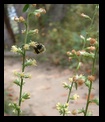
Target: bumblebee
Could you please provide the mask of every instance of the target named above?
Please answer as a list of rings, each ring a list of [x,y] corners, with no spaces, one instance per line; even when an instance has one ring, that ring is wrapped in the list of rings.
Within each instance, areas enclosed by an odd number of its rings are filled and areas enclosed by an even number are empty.
[[[34,48],[34,52],[38,54],[45,51],[46,50],[44,45],[40,43],[38,44],[37,44],[32,48]]]

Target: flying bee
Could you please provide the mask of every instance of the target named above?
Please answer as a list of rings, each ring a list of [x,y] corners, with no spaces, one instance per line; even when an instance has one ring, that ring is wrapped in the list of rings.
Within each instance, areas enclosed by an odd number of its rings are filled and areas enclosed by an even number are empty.
[[[46,49],[44,45],[40,43],[36,44],[33,48],[34,48],[34,52],[38,54],[45,51]]]

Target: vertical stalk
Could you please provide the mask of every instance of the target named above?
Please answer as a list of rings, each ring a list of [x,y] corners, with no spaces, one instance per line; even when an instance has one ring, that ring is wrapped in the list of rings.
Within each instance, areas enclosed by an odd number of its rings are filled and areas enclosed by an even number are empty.
[[[69,90],[68,98],[67,99],[67,104],[69,102],[70,98],[71,91],[73,86],[73,81]]]
[[[73,81],[71,84],[71,87],[70,87],[67,99],[67,101],[65,102],[69,103],[71,91],[73,86]],[[79,66],[79,63],[80,59],[78,57],[78,64],[76,70],[77,73],[78,71],[79,67],[78,69]],[[64,111],[63,116],[65,116],[65,112]],[[75,72],[75,74],[76,74],[76,73]]]
[[[89,104],[90,97],[92,86],[92,82],[90,80],[90,86],[88,90],[88,96],[86,106],[84,113],[84,116],[86,116]],[[97,46],[95,51],[95,55],[93,59],[92,72],[91,74],[94,75],[94,71],[95,67],[94,69],[96,58],[97,53],[98,49],[98,46]],[[89,32],[91,31],[93,23],[94,23],[95,15],[96,15],[97,7],[95,7],[95,9],[93,17],[91,21]]]
[[[88,96],[86,106],[84,113],[84,116],[86,116],[89,104],[90,95],[92,87],[92,81],[90,81],[90,86],[88,90]],[[98,45],[95,52],[95,55],[93,60],[92,73],[90,74],[94,75],[94,71],[95,67],[94,69],[96,58],[98,49]]]
[[[18,105],[21,106],[21,98],[22,94],[23,82],[23,78],[21,76],[21,82],[19,96],[19,101]],[[26,51],[23,47],[22,50],[23,48],[23,54],[22,67],[22,71],[23,73],[25,69],[24,65],[25,63]],[[26,33],[24,41],[24,45],[25,45],[27,41],[28,29],[28,19],[29,15],[27,18],[26,27]],[[20,114],[20,108],[18,111],[18,117]]]

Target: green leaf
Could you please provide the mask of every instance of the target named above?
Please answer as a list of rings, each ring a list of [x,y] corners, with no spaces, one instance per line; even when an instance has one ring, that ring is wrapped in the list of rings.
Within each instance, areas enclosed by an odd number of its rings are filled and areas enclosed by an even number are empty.
[[[86,112],[85,111],[83,107],[82,109],[78,109],[78,114]]]
[[[90,100],[90,102],[94,102],[95,103],[98,105],[99,105],[99,99],[97,97],[96,99]]]
[[[23,93],[22,98],[23,99],[30,99],[30,97],[29,93]]]
[[[85,83],[85,84],[89,89],[90,85],[90,81],[88,79]]]
[[[77,84],[78,83],[74,82],[76,90],[77,90]]]
[[[22,11],[25,12],[28,10],[29,6],[29,4],[26,4],[23,9]]]
[[[21,85],[20,80],[16,79],[13,83],[14,83],[19,86]]]
[[[26,22],[24,23],[26,28],[27,28],[27,23]]]

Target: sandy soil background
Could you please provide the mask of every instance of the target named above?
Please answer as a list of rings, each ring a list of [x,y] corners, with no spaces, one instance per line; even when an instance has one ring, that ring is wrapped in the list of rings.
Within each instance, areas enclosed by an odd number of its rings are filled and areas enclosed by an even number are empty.
[[[60,116],[58,111],[56,109],[56,104],[59,102],[63,103],[66,101],[68,92],[67,90],[63,88],[62,83],[64,81],[68,83],[68,78],[73,75],[73,71],[72,71],[67,68],[65,68],[63,69],[58,66],[55,66],[47,63],[41,64],[38,63],[36,67],[28,67],[27,66],[26,71],[32,75],[32,78],[28,80],[26,80],[26,82],[23,88],[23,92],[29,92],[31,96],[31,99],[27,100],[26,101],[22,103],[22,109],[24,113],[25,116]],[[4,59],[4,88],[11,92],[13,101],[16,101],[18,97],[19,87],[12,83],[15,78],[13,75],[13,70],[17,69],[19,72],[19,70],[21,67],[21,59],[19,58],[15,58],[7,56],[5,56]],[[72,111],[74,109],[85,107],[86,101],[86,95],[88,90],[86,86],[84,85],[80,87],[79,86],[78,90],[73,89],[72,94],[76,94],[75,93],[79,94],[80,98],[76,101],[71,101],[70,104],[70,111]],[[99,80],[97,77],[97,79],[93,84],[93,88],[91,96],[93,98],[99,98]],[[93,116],[99,116],[99,106],[95,105],[97,104],[92,103],[89,107],[89,110],[93,112]],[[80,114],[76,116],[82,116],[84,115]],[[68,116],[72,116],[71,114]]]

